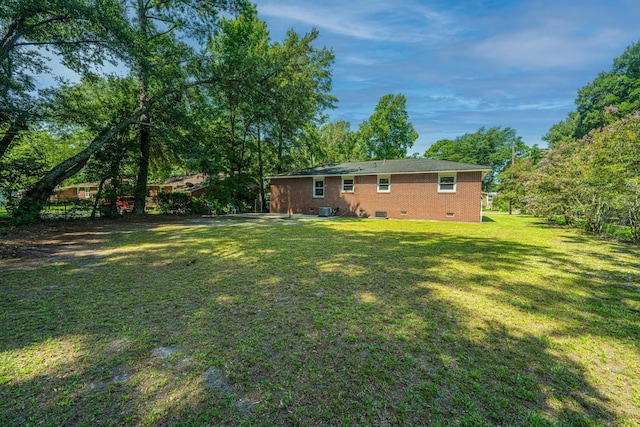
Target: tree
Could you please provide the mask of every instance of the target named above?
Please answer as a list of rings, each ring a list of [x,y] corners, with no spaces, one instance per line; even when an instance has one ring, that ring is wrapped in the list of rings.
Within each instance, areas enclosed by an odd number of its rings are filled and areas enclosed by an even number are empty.
[[[574,137],[580,138],[592,130],[601,127],[605,122],[605,112],[608,107],[613,107],[621,114],[632,114],[640,109],[640,42],[628,47],[622,55],[614,60],[613,66],[610,71],[600,73],[594,80],[579,91],[576,102],[579,119]]]
[[[483,185],[485,191],[491,190],[495,187],[494,182],[499,173],[505,169],[511,162],[513,157],[519,157],[526,153],[527,147],[520,137],[516,135],[516,131],[510,128],[493,127],[489,129],[482,127],[472,135],[468,133],[454,140],[444,139],[436,142],[423,154],[426,158],[490,166],[492,170],[485,179]]]
[[[212,157],[216,159],[215,164],[226,177],[221,185],[234,187],[224,191],[224,196],[242,200],[243,196],[249,196],[245,189],[251,184],[258,184],[264,201],[263,177],[268,173],[281,172],[297,164],[315,150],[316,140],[309,124],[321,121],[321,111],[332,106],[335,99],[330,95],[333,52],[327,49],[317,49],[312,46],[319,33],[315,29],[302,36],[290,30],[282,43],[271,43],[265,24],[254,16],[244,15],[232,20],[221,20],[220,30],[212,45],[212,56],[224,73],[235,76],[209,91],[213,106],[212,115],[215,119],[211,132],[215,142],[212,147]]]
[[[570,112],[565,120],[557,123],[552,126],[548,133],[543,136],[542,140],[546,141],[551,149],[558,143],[574,140],[578,131],[580,116],[577,112]]]
[[[138,173],[134,193],[135,197],[134,214],[143,214],[146,200],[152,137],[151,110],[146,107],[153,89],[166,87],[169,82],[177,80],[186,82],[191,75],[188,71],[198,66],[202,58],[192,45],[199,44],[202,50],[206,49],[206,44],[211,38],[216,25],[219,11],[239,12],[248,10],[248,4],[243,0],[212,0],[205,2],[194,0],[137,0],[135,6],[137,14],[134,20],[136,39],[136,58],[133,70],[139,80],[139,106],[142,112],[139,125],[140,148],[138,158]]]
[[[50,72],[43,53],[44,48],[57,55],[65,67],[83,75],[94,65],[100,65],[105,58],[124,57],[119,43],[127,38],[123,17],[124,11],[119,1],[115,0],[5,0],[0,7],[0,131],[2,135],[0,142],[0,160],[7,151],[11,143],[39,117],[40,100],[34,93],[36,76]]]
[[[567,224],[578,224],[592,232],[605,233],[610,225],[628,225],[635,240],[640,238],[640,142],[640,115],[636,113],[620,117],[611,111],[603,113],[606,126],[600,129],[593,130],[582,139],[560,142],[544,156],[530,182],[528,190],[532,209],[535,214],[551,218],[555,215],[563,215]]]
[[[154,10],[153,19],[158,19],[165,31],[159,31],[150,23],[147,15],[139,14],[132,16],[120,11],[128,29],[127,36],[118,40],[118,45],[123,51],[122,58],[126,58],[134,72],[146,71],[153,72],[152,81],[140,82],[137,108],[129,111],[126,116],[103,126],[99,132],[93,134],[83,150],[52,168],[27,191],[21,201],[17,215],[25,214],[29,216],[38,211],[46,201],[56,185],[79,172],[91,157],[109,141],[134,124],[148,129],[154,125],[147,119],[150,112],[162,102],[176,103],[185,101],[185,94],[190,90],[200,86],[217,83],[225,78],[213,69],[204,68],[205,58],[197,53],[185,42],[178,42],[174,33],[179,31],[193,43],[198,40],[205,44],[210,29],[218,21],[214,19],[217,6],[232,7],[245,5],[244,0],[228,1],[191,2],[175,0],[175,2],[159,1],[146,2],[142,5],[136,2],[135,10],[140,11],[139,5],[145,10]],[[139,175],[148,175],[148,165],[150,149],[150,139],[141,137],[139,166],[144,167]],[[145,32],[130,31],[139,23],[145,28]],[[144,201],[138,205],[138,211],[144,208]],[[132,25],[127,24],[128,18],[133,19]],[[172,16],[163,21],[165,14]],[[143,193],[138,185],[138,193]]]
[[[340,120],[336,122],[327,123],[320,128],[320,133],[319,137],[322,150],[320,161],[328,163],[333,163],[348,162],[364,160],[364,154],[361,149],[361,145],[358,144],[355,136],[350,130],[350,122]]]
[[[412,147],[418,135],[410,121],[406,108],[406,97],[402,94],[389,94],[384,96],[379,100],[371,117],[360,125],[356,136],[367,160],[385,159],[406,158],[408,149]]]
[[[510,214],[514,208],[526,210],[527,206],[527,186],[530,182],[544,153],[536,144],[532,147],[527,147],[526,153],[515,159],[515,162],[504,169],[499,176],[498,197],[493,204],[504,208],[508,207]]]
[[[51,97],[50,108],[58,113],[47,114],[51,118],[48,123],[50,128],[55,126],[83,139],[77,145],[74,153],[86,147],[87,136],[96,134],[106,125],[114,125],[136,107],[137,83],[132,77],[107,76],[105,79],[97,75],[87,75],[77,84],[63,87]],[[135,175],[133,160],[135,134],[134,129],[129,128],[108,141],[88,160],[86,166],[75,176],[68,180],[78,182],[99,181],[98,192],[95,199],[93,216],[95,215],[99,200],[105,194],[107,200],[111,201],[115,211],[116,195],[130,194],[131,190],[124,192],[124,181],[130,182]]]

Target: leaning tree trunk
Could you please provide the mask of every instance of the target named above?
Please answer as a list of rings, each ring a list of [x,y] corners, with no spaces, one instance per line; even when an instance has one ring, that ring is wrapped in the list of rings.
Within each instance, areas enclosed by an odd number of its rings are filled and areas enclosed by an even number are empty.
[[[18,208],[11,214],[16,218],[29,213],[33,215],[38,214],[53,192],[55,188],[66,179],[74,175],[81,170],[93,154],[104,146],[104,144],[121,132],[133,123],[137,123],[142,115],[147,113],[150,108],[159,100],[166,99],[175,94],[180,93],[192,87],[219,82],[220,76],[214,76],[207,79],[190,82],[168,90],[148,99],[144,106],[128,117],[122,120],[114,126],[101,132],[85,149],[54,167],[28,191],[21,199]]]
[[[13,216],[17,218],[24,216],[30,217],[37,216],[50,197],[56,187],[66,179],[74,175],[82,169],[93,154],[105,145],[105,143],[122,131],[137,120],[144,111],[138,110],[135,114],[123,120],[113,127],[104,131],[93,140],[87,148],[59,164],[52,169],[29,190],[25,194],[21,199],[17,209],[13,212]]]

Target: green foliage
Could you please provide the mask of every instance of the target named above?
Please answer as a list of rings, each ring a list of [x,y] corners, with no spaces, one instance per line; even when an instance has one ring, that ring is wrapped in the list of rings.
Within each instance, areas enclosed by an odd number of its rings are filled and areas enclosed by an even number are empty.
[[[152,198],[162,213],[196,214],[206,214],[210,213],[210,209],[205,201],[185,193],[173,192],[162,192]]]
[[[75,70],[81,71],[81,83],[49,90],[41,112],[43,128],[55,135],[72,135],[73,148],[46,172],[28,177],[33,183],[24,202],[42,205],[55,187],[67,179],[110,181],[113,186],[120,187],[125,179],[137,176],[134,194],[140,202],[144,200],[146,182],[153,176],[180,167],[215,175],[238,176],[244,179],[230,179],[227,183],[237,185],[228,197],[235,201],[244,200],[256,191],[247,191],[246,184],[264,191],[261,184],[265,175],[307,165],[322,154],[315,126],[323,120],[322,110],[333,106],[335,99],[331,95],[331,68],[334,58],[332,50],[312,47],[319,34],[316,28],[302,36],[290,30],[282,43],[272,43],[264,23],[257,19],[255,7],[243,0],[200,2],[190,0],[134,2],[129,5],[135,13],[126,12],[120,1],[100,0],[105,3],[104,11],[89,1],[77,10],[93,7],[92,17],[104,12],[104,31],[90,27],[80,30],[82,19],[74,12],[64,16],[64,23],[37,36]],[[126,77],[104,76],[88,72],[100,61],[93,55],[101,49],[123,62],[132,73]],[[0,127],[14,141],[24,131],[22,122],[10,116]],[[30,39],[27,32],[22,32],[20,45],[6,46],[11,55],[23,55]],[[34,12],[34,22],[45,22],[46,2],[31,0],[20,5],[45,5],[42,16]],[[50,11],[56,14],[75,1],[50,3]],[[12,15],[9,8],[1,10],[0,17],[10,23],[19,13]],[[81,34],[93,34],[96,41],[84,46],[79,38]],[[24,67],[33,76],[43,71]],[[113,39],[106,43],[101,38],[108,34]],[[26,82],[20,92],[26,94]],[[5,79],[5,84],[19,84]],[[54,38],[57,31],[62,38]]]
[[[541,138],[548,143],[550,149],[553,149],[557,143],[568,142],[574,140],[576,135],[580,117],[577,112],[572,112],[567,115],[566,120],[557,123],[553,125],[547,134]]]
[[[0,8],[0,100],[0,129],[5,126],[14,131],[5,134],[0,142],[0,159],[6,151],[14,137],[27,130],[38,121],[46,117],[41,110],[46,101],[34,91],[38,76],[50,73],[44,51],[52,52],[60,58],[63,65],[79,74],[85,74],[95,65],[101,65],[104,60],[123,59],[127,57],[122,47],[128,38],[124,17],[125,13],[122,2],[114,0],[5,0]]]
[[[606,234],[612,231],[611,225],[629,227],[634,240],[640,240],[640,162],[640,114],[634,114],[621,117],[616,113],[609,111],[602,114],[609,123],[604,128],[592,131],[581,140],[557,142],[554,149],[549,151],[541,161],[537,172],[533,175],[528,189],[529,195],[529,208],[538,215],[550,218],[556,215],[562,215],[568,224],[576,224],[591,232]]]
[[[406,97],[402,94],[389,94],[384,96],[379,100],[371,117],[361,124],[355,137],[359,144],[366,160],[387,159],[395,159],[406,158],[408,149],[412,147],[418,135],[409,119],[406,109]]]
[[[526,148],[525,153],[515,159],[515,164],[509,164],[499,175],[498,197],[494,199],[493,207],[503,211],[517,209],[526,211],[526,206],[527,186],[537,169],[537,165],[542,158],[545,152],[536,145]]]
[[[327,49],[317,49],[312,46],[319,34],[315,29],[301,36],[290,30],[282,43],[271,43],[266,25],[254,15],[244,14],[234,19],[223,19],[211,45],[212,67],[230,78],[222,84],[208,87],[206,105],[202,110],[202,122],[210,124],[208,129],[203,129],[203,149],[194,150],[192,160],[206,168],[210,176],[225,175],[224,182],[218,182],[211,190],[213,199],[227,203],[245,202],[252,207],[255,191],[248,188],[254,188],[263,193],[262,182],[265,175],[310,165],[320,151],[315,123],[320,122],[322,109],[331,107],[335,99],[330,95],[333,52]]]
[[[603,126],[607,120],[605,116],[608,107],[613,107],[622,115],[631,114],[640,110],[640,42],[628,47],[622,55],[614,60],[613,66],[610,71],[600,73],[594,80],[579,91],[576,101],[577,111],[579,118],[574,137],[579,138],[593,130]]]
[[[255,177],[248,174],[234,174],[223,178],[215,177],[211,179],[209,188],[207,190],[206,195],[207,199],[211,200],[221,206],[226,206],[233,204],[245,207],[253,207],[254,202],[258,196],[258,187]]]
[[[350,132],[350,123],[346,121],[338,121],[323,125],[320,129],[320,136],[321,154],[319,160],[323,163],[335,163],[357,161],[364,160],[364,154],[362,151],[362,145],[358,143],[356,134]]]
[[[531,176],[536,170],[536,163],[533,159],[524,157],[516,160],[514,164],[505,169],[500,176],[500,184],[498,188],[499,195],[494,201],[494,207],[503,210],[513,209],[526,210],[527,185],[531,178]]]
[[[527,148],[521,137],[516,135],[516,131],[510,128],[493,127],[489,129],[482,127],[472,135],[468,133],[453,140],[444,139],[436,142],[425,152],[424,157],[434,159],[490,166],[492,170],[483,181],[483,190],[492,191],[496,186],[494,182],[499,173],[505,169],[511,162],[512,156],[512,149],[515,157],[520,157],[526,154]]]

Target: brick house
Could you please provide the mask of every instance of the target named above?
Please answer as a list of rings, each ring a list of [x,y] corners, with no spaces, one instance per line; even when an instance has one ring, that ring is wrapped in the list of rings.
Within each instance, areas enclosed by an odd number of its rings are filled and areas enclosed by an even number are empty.
[[[208,186],[208,176],[205,174],[201,174],[180,175],[157,181],[148,184],[148,193],[147,197],[151,198],[161,192],[184,192],[196,197],[201,197],[204,193]],[[99,182],[88,182],[62,187],[56,190],[52,196],[53,201],[59,200],[80,199],[94,199],[97,194],[99,186]]]
[[[325,215],[329,212],[334,212],[338,215],[403,219],[422,219],[447,221],[480,222],[482,214],[481,202],[482,192],[482,181],[491,168],[486,166],[427,159],[400,159],[330,164],[269,177],[271,181],[271,212],[317,215]]]
[[[53,201],[75,199],[84,199],[89,200],[94,198],[98,192],[99,184],[98,182],[85,182],[87,183],[82,183],[63,187],[58,189],[53,193],[51,198]]]
[[[148,196],[152,197],[162,192],[184,192],[196,197],[201,197],[208,186],[208,175],[201,173],[197,174],[179,175],[153,182],[148,184]]]

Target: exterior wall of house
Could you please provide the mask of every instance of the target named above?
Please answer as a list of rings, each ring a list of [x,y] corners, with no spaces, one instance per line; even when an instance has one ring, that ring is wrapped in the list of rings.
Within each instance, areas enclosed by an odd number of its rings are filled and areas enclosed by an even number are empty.
[[[481,222],[481,172],[457,172],[455,192],[438,192],[438,173],[429,173],[398,175],[390,175],[390,192],[378,192],[378,175],[355,176],[355,187],[352,193],[342,192],[342,176],[325,176],[324,198],[313,198],[313,178],[275,178],[271,180],[271,212],[318,215],[320,207],[339,208],[338,215],[369,217],[382,216],[386,211],[386,217],[397,219],[423,219],[447,221]]]
[[[72,187],[65,187],[58,191],[54,191],[54,193],[52,196],[52,200],[82,199],[91,200],[89,199],[94,199],[97,194],[98,190],[98,186],[90,186],[86,187],[82,186],[77,187],[76,186]],[[89,197],[86,197],[86,189],[90,190],[89,191]]]

